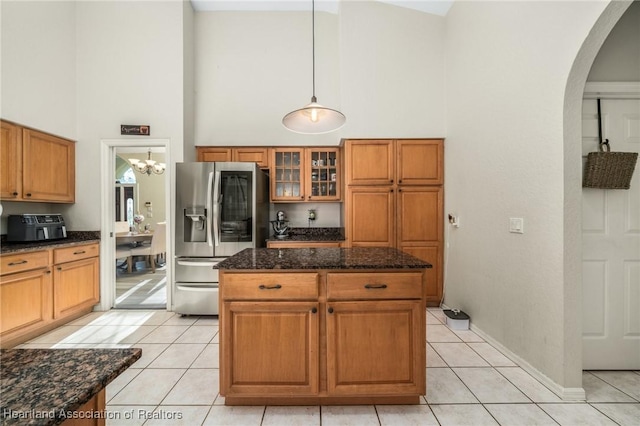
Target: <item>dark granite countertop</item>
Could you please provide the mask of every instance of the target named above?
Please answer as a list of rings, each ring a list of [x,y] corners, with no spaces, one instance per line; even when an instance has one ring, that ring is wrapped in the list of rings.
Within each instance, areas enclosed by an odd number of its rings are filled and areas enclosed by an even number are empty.
[[[6,235],[2,235],[0,242],[0,254],[4,254],[34,251],[65,247],[93,242],[99,242],[101,238],[101,234],[100,231],[68,231],[66,239],[55,240],[51,241],[21,242],[6,242]]]
[[[345,241],[344,232],[344,228],[337,228],[290,228],[286,238],[276,238],[273,234],[267,241],[278,241],[315,242],[340,241]]]
[[[267,249],[263,248],[253,249],[246,249],[228,258],[217,265],[218,269],[235,270],[304,269],[392,269],[432,268],[432,265],[406,253],[392,248],[373,248],[359,247],[357,248],[297,248]]]
[[[55,425],[64,422],[64,412],[75,411],[92,398],[132,364],[140,358],[142,350],[138,348],[129,349],[9,349],[0,351],[1,372],[0,383],[0,418],[3,425]]]

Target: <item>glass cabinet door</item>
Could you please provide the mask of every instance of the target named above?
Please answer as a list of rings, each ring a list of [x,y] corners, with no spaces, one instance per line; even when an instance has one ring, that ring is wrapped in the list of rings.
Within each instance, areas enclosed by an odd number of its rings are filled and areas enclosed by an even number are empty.
[[[307,174],[305,177],[307,180],[307,191],[306,189],[307,200],[316,201],[327,201],[340,200],[340,184],[341,175],[339,155],[339,148],[330,148],[320,147],[318,148],[307,148],[306,156]]]
[[[271,182],[271,197],[272,201],[302,201],[305,199],[304,186],[304,161],[304,148],[296,149],[277,148],[273,150]]]

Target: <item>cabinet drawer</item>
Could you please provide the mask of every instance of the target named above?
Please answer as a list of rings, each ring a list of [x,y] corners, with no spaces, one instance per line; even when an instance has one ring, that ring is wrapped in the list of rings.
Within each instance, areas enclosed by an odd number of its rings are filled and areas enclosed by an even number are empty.
[[[423,292],[422,284],[423,282],[422,272],[392,273],[370,273],[327,273],[327,300],[380,299],[421,299]]]
[[[47,267],[49,263],[49,251],[38,251],[36,252],[32,252],[0,256],[0,275],[8,274]]]
[[[81,245],[64,248],[54,249],[54,264],[58,264],[93,257],[97,257],[99,254],[99,244],[90,244],[86,245]]]
[[[268,299],[291,300],[306,300],[318,298],[318,273],[279,273],[245,274],[223,273],[221,281],[221,291],[222,297],[226,300],[261,300]]]

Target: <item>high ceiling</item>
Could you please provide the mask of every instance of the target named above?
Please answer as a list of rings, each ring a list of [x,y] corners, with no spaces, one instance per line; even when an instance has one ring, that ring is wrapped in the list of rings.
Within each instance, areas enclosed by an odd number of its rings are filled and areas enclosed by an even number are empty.
[[[196,11],[305,11],[311,9],[311,0],[191,0],[192,5]],[[334,13],[338,12],[340,1],[377,1],[411,9],[417,10],[422,12],[445,16],[452,4],[454,0],[316,0],[315,10]]]

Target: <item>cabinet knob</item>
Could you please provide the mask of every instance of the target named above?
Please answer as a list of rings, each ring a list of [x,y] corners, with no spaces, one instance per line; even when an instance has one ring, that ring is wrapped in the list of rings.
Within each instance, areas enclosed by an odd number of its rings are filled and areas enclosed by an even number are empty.
[[[31,197],[33,195],[31,193],[27,193],[26,195],[27,197]]]
[[[315,314],[316,312],[317,314],[317,308],[315,307],[313,307],[311,311],[311,312]]]
[[[14,196],[18,196],[18,192],[13,192],[12,195]]]
[[[304,199],[304,195],[303,195],[299,198]]]
[[[58,266],[57,269],[58,271],[62,271],[62,267]]]
[[[392,179],[391,178],[390,183],[393,183],[395,181]]]
[[[329,308],[328,309],[328,313],[332,314],[334,311],[335,310],[331,307]]]
[[[399,187],[398,192],[402,192],[402,188],[401,190]]]
[[[392,193],[395,191],[392,189],[390,189],[390,192]]]
[[[398,183],[401,184],[402,182],[402,180],[399,180]]]

